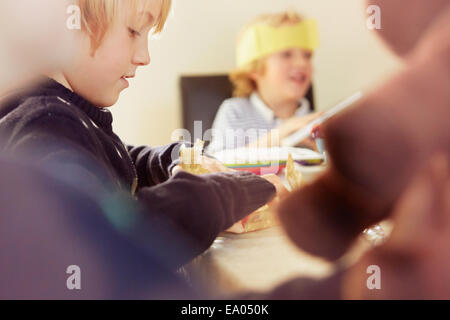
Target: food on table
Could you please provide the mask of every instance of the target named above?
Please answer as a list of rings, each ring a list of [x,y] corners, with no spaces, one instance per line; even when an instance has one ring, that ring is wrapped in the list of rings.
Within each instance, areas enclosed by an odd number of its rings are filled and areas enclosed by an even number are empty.
[[[203,150],[204,142],[198,139],[192,148],[187,148],[184,144],[180,150],[180,161],[181,159],[180,167],[185,171],[197,175],[211,173],[210,171],[202,167],[201,162],[201,157]]]
[[[274,212],[268,205],[265,205],[248,216],[241,220],[236,223],[226,231],[233,233],[243,233],[255,231],[265,229],[279,224]]]
[[[291,187],[291,191],[295,190],[301,187],[303,180],[301,172],[296,169],[294,163],[291,152],[290,154],[289,152],[286,168],[286,178],[290,187]]]

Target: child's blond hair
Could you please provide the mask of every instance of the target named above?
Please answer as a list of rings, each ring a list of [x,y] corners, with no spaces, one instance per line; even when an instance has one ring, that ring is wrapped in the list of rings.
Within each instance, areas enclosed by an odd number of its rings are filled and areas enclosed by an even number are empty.
[[[82,21],[82,29],[90,36],[91,42],[92,56],[101,44],[106,33],[117,17],[123,0],[78,0],[78,4],[80,8]],[[160,0],[162,4],[161,13],[159,17],[155,17],[153,32],[158,33],[162,31],[166,21],[172,4],[172,0]],[[145,9],[149,4],[149,0],[125,0],[131,11],[136,14],[138,13],[138,9],[142,8]]]
[[[264,72],[266,58],[261,58],[231,72],[229,76],[234,88],[233,95],[235,97],[247,97],[257,90],[257,86],[254,80],[251,80],[250,73],[255,72]],[[239,34],[237,42],[239,43],[247,30],[252,27],[259,24],[266,24],[275,27],[279,27],[287,25],[296,24],[302,21],[303,19],[300,14],[292,10],[271,14],[264,14],[257,17],[244,27]]]

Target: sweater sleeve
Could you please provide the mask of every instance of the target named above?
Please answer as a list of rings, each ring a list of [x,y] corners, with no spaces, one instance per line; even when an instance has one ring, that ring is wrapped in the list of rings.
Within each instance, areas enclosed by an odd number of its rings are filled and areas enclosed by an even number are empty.
[[[138,146],[140,147],[129,146],[126,147],[135,166],[138,178],[138,189],[145,187],[150,187],[162,183],[169,179],[172,170],[179,162],[179,152],[180,148],[183,144],[190,145],[190,142],[177,142],[164,146],[158,147]]]

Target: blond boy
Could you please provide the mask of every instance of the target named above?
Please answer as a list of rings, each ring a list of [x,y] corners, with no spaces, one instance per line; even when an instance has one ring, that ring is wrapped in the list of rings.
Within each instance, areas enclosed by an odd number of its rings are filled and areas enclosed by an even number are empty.
[[[303,20],[297,12],[290,11],[281,13],[261,15],[244,27],[238,38],[237,51],[237,69],[230,74],[230,78],[234,86],[234,98],[224,101],[219,110],[213,125],[213,136],[209,151],[242,147],[246,145],[268,147],[279,145],[281,140],[302,127],[316,116],[312,111],[311,105],[305,96],[311,85],[312,74],[313,70],[311,60],[314,51],[318,45],[316,25],[313,20]]]
[[[137,229],[160,235],[160,246],[167,249],[167,259],[173,267],[179,266],[208,248],[218,233],[226,229],[273,198],[277,189],[267,180],[248,173],[224,173],[196,176],[181,171],[172,176],[172,170],[177,164],[180,142],[158,148],[126,146],[112,130],[112,114],[106,108],[116,103],[121,92],[129,86],[129,79],[134,77],[138,68],[149,64],[148,39],[150,33],[162,31],[170,9],[171,0],[78,0],[81,13],[82,27],[76,36],[76,61],[63,67],[59,72],[42,78],[38,86],[19,92],[1,101],[0,114],[0,151],[6,152],[11,151],[33,162],[43,164],[52,171],[94,196],[104,205],[113,222],[119,227],[129,230]],[[132,205],[139,207],[143,214],[140,219],[126,216],[126,210],[120,210],[108,202],[108,196],[119,192],[127,194]],[[202,157],[205,166],[222,167],[216,161]]]

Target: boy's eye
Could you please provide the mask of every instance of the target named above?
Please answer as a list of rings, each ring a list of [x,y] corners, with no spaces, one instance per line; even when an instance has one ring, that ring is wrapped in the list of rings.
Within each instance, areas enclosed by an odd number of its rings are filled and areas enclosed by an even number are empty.
[[[285,51],[281,53],[282,57],[285,58],[290,58],[292,55],[291,51]]]
[[[130,36],[134,38],[135,37],[141,36],[139,35],[141,34],[137,31],[131,28],[128,28],[128,29]]]
[[[313,58],[312,57],[312,52],[304,52],[303,54],[304,58],[309,59]]]

